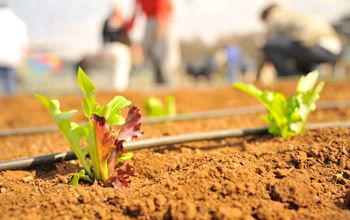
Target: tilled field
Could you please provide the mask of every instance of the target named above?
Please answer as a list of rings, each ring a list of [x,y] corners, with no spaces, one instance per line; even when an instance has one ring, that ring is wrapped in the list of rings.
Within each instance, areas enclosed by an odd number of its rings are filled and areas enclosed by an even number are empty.
[[[80,169],[76,161],[67,162],[27,171],[0,171],[0,219],[73,219],[77,218],[126,219],[130,218],[149,219],[350,219],[350,195],[349,191],[350,175],[350,128],[345,128],[312,129],[297,137],[283,139],[268,135],[258,136],[250,135],[242,137],[174,145],[136,151],[131,163],[137,172],[128,190],[117,190],[102,187],[96,183],[92,186],[86,185],[76,188],[67,184],[72,173]],[[264,125],[261,119],[262,113],[159,124],[145,124],[141,126],[145,134],[142,138],[153,138],[170,135],[221,129],[254,127]],[[244,94],[230,88],[174,91],[180,112],[190,112],[253,105],[258,104],[255,100]],[[0,137],[0,161],[68,150],[67,143],[59,132]],[[44,108],[31,97],[19,96],[0,100],[0,129],[53,124]],[[336,108],[316,111],[310,117],[310,122],[344,121],[350,120],[350,108]],[[330,82],[321,95],[321,100],[350,100],[349,82]],[[76,108],[80,110],[80,95],[60,97],[64,109]],[[152,93],[129,92],[124,95],[139,105]],[[272,88],[290,94],[294,91],[294,83],[284,83]],[[103,94],[98,97],[100,102],[105,102],[116,94]],[[163,97],[168,94],[164,92],[155,95]],[[79,114],[76,121],[81,121],[83,117]]]

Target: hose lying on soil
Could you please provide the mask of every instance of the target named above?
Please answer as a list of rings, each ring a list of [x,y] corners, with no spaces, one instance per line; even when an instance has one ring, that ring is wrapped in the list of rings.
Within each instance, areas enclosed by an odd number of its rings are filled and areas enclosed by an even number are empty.
[[[265,112],[265,108],[261,106],[252,106],[248,107],[241,107],[229,109],[223,109],[210,111],[179,114],[179,115],[168,117],[169,116],[159,117],[145,117],[142,119],[142,123],[146,124],[167,122],[180,121],[211,118],[238,115],[253,113]],[[54,124],[49,126],[45,126],[22,128],[17,128],[0,130],[0,137],[6,136],[31,134],[49,132],[54,132],[59,130]],[[342,107],[345,108],[350,107],[350,100],[343,101],[327,101],[321,102],[317,104],[317,109],[329,109]]]
[[[268,127],[258,127],[256,128],[220,130],[206,132],[202,132],[179,135],[169,136],[151,139],[142,140],[124,144],[124,148],[127,150],[136,150],[145,148],[149,148],[158,146],[162,146],[172,144],[179,144],[187,142],[192,142],[196,141],[209,140],[249,135],[259,135],[268,133]],[[0,171],[9,170],[28,169],[37,166],[52,164],[62,161],[66,161],[76,159],[73,151],[66,151],[68,152],[57,153],[33,157],[25,158],[9,161],[0,162]],[[307,128],[310,129],[319,128],[342,127],[350,128],[350,121],[345,121],[343,122],[336,122],[314,123],[308,124]]]

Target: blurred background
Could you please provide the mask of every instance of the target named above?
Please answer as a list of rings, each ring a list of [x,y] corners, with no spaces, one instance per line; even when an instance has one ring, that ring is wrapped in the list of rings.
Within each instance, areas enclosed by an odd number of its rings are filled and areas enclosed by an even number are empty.
[[[350,66],[350,0],[316,0],[312,1],[296,0],[282,0],[278,1],[262,0],[249,1],[227,0],[175,0],[161,1],[151,0],[147,1],[125,0],[114,1],[108,0],[0,0],[0,5],[9,9],[22,21],[25,27],[25,33],[22,42],[21,60],[13,66],[16,71],[15,89],[6,91],[6,79],[3,79],[2,94],[45,92],[71,92],[76,90],[75,79],[78,66],[82,67],[97,85],[99,90],[150,89],[159,88],[176,88],[186,86],[215,86],[228,85],[237,80],[271,82],[279,75],[273,64],[264,58],[263,48],[266,43],[267,26],[261,19],[261,12],[274,2],[289,10],[312,14],[322,19],[335,29],[342,46],[335,62],[322,62],[314,67],[321,72],[322,77],[328,79],[338,79],[349,78]],[[0,17],[0,22],[14,29],[14,24],[10,25],[6,17]],[[155,6],[146,6],[151,2],[158,2]]]

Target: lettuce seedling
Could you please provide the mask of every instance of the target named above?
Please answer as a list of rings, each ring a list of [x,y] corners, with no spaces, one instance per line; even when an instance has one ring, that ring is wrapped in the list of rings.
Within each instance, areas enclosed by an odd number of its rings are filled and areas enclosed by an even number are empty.
[[[267,108],[268,115],[263,118],[269,125],[269,133],[277,136],[288,137],[296,135],[302,132],[305,128],[307,119],[310,113],[315,110],[316,106],[315,102],[319,99],[319,95],[324,86],[324,82],[321,82],[315,87],[319,73],[315,71],[301,77],[298,82],[295,94],[287,99],[285,97],[282,93],[271,91],[261,91],[253,85],[238,82],[233,84],[234,87],[253,96]]]
[[[77,186],[80,179],[89,182],[96,180],[106,185],[112,186],[115,188],[126,188],[130,182],[129,177],[135,175],[132,167],[122,162],[132,158],[133,154],[125,151],[122,144],[142,135],[140,130],[141,122],[141,116],[137,107],[133,106],[130,107],[126,119],[121,116],[120,111],[132,103],[122,96],[115,96],[106,106],[99,105],[95,99],[96,89],[94,85],[82,69],[78,69],[77,82],[85,97],[82,102],[82,106],[85,117],[88,119],[89,123],[83,126],[71,121],[72,117],[78,112],[73,110],[63,112],[60,108],[60,104],[58,100],[51,100],[41,95],[37,94],[36,96],[41,103],[48,109],[52,117],[67,140],[84,170],[74,174],[71,184]],[[122,125],[118,134],[113,130],[111,125]],[[85,147],[81,147],[81,143],[85,143]]]
[[[177,111],[176,104],[176,100],[174,96],[167,96],[165,99],[165,105],[163,104],[161,100],[157,98],[152,96],[147,99],[144,104],[144,109],[147,115],[152,117],[171,116],[175,116]]]

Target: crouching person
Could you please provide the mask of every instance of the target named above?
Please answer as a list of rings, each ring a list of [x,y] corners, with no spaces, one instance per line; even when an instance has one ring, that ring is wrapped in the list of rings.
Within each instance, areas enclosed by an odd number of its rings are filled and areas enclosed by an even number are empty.
[[[331,25],[316,15],[292,11],[275,4],[265,7],[261,14],[261,18],[267,26],[267,42],[263,48],[263,52],[266,60],[271,62],[277,71],[278,76],[288,76],[301,74],[305,74],[312,71],[318,64],[325,63],[335,64],[337,58],[341,51],[341,44],[335,31]]]

